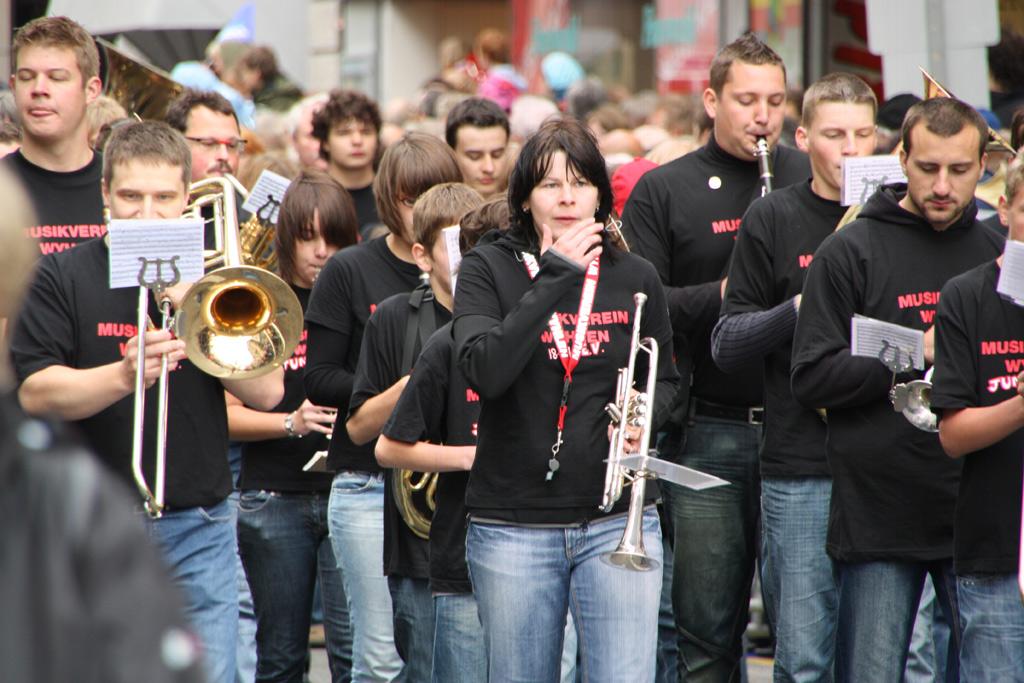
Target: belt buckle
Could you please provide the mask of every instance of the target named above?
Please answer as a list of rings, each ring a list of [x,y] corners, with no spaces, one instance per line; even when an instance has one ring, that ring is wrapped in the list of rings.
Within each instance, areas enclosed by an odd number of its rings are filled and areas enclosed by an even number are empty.
[[[763,425],[764,421],[764,407],[752,407],[748,409],[748,423],[754,425]]]

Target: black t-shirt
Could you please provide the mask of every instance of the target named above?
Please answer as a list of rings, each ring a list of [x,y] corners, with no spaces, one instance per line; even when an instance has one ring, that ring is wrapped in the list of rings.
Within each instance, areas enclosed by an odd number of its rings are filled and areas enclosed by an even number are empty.
[[[991,261],[951,280],[943,289],[936,317],[936,361],[931,398],[932,409],[940,416],[942,410],[993,406],[1011,398],[1018,400],[1016,377],[1024,368],[1024,310],[1005,300],[995,291],[1000,269],[997,263]],[[987,572],[1016,573],[1018,569],[1020,541],[1021,480],[1023,476],[1024,430],[1019,430],[991,446],[968,454],[964,458],[956,509],[954,555],[954,568],[957,573]]]
[[[107,230],[105,219],[102,192],[102,155],[94,150],[92,160],[85,166],[78,170],[70,172],[53,172],[34,165],[18,150],[5,157],[3,163],[20,178],[32,201],[38,225],[26,228],[26,235],[38,242],[42,254],[63,251],[92,238],[105,235]]]
[[[405,375],[402,363],[407,326],[411,311],[410,294],[403,293],[388,298],[378,306],[366,324],[349,410],[350,416],[369,399],[382,393]],[[413,532],[401,517],[394,500],[391,481],[385,488],[384,523],[384,574],[426,579],[429,575],[428,543]],[[450,321],[451,313],[432,298],[421,303],[419,316],[433,315],[437,327]],[[417,334],[413,341],[412,359],[415,363],[421,345]],[[376,443],[374,438],[370,444],[371,452]]]
[[[466,504],[475,515],[513,522],[571,524],[599,516],[608,452],[606,403],[615,400],[618,369],[627,366],[637,291],[648,295],[641,322],[641,337],[653,337],[661,347],[653,414],[656,427],[678,388],[678,376],[670,354],[671,332],[663,288],[652,266],[636,255],[616,250],[601,257],[599,278],[582,354],[573,373],[557,473],[546,482],[556,431],[565,372],[547,322],[556,313],[571,349],[585,276],[579,266],[549,250],[537,259],[541,269],[532,281],[521,255],[523,249],[537,255],[536,241],[526,242],[516,234],[508,234],[491,244],[474,248],[462,262],[455,298],[455,330],[460,369],[481,399],[478,447],[467,490]],[[646,377],[646,353],[637,361],[636,385],[642,387]],[[628,493],[619,502],[628,506]]]
[[[769,310],[801,293],[807,267],[820,243],[835,230],[846,209],[837,202],[824,199],[815,194],[808,181],[776,191],[751,205],[744,217],[733,254],[725,300],[722,307],[722,315]],[[824,452],[826,431],[825,425],[817,413],[798,405],[790,388],[790,365],[792,337],[763,358],[765,419],[760,454],[762,474],[772,476],[827,476],[829,472]]]
[[[316,280],[306,314],[308,330],[307,361],[304,384],[307,396],[314,404],[337,407],[341,416],[348,410],[365,326],[373,310],[386,298],[415,288],[421,271],[415,264],[402,261],[391,252],[384,236],[371,241],[343,249],[330,259]],[[359,447],[352,443],[344,429],[336,429],[331,440],[327,465],[332,471],[349,470],[368,472],[382,472],[373,455],[374,442]]]
[[[729,405],[748,406],[761,405],[763,395],[761,372],[757,363],[734,373],[723,373],[711,358],[710,337],[721,308],[720,282],[725,275],[743,214],[748,206],[762,192],[757,162],[738,159],[719,147],[713,135],[706,146],[642,175],[624,207],[623,221],[632,250],[653,264],[665,287],[675,340],[675,353],[682,364],[684,355],[692,356],[693,368],[692,394],[700,398]],[[807,180],[811,174],[806,154],[778,146],[772,153],[774,184],[776,189]]]
[[[423,441],[451,446],[475,445],[479,412],[479,397],[468,385],[455,363],[455,346],[450,322],[437,331],[423,348],[411,376],[382,432],[388,438],[407,443]],[[469,477],[469,472],[440,472],[435,495],[435,505],[429,537],[429,574],[431,591],[438,593],[472,593],[472,588],[465,560],[466,518],[465,492]]]
[[[382,224],[379,217],[372,183],[363,188],[349,189],[348,191],[353,200],[355,206],[358,222],[360,238],[368,241],[371,231]]]
[[[42,257],[25,305],[12,337],[11,348],[18,382],[54,364],[84,370],[121,361],[128,340],[137,334],[139,288],[108,289],[109,252],[104,240],[94,240],[77,248]],[[166,467],[166,504],[172,508],[206,507],[223,501],[233,488],[227,453],[227,426],[224,389],[219,380],[200,371],[186,359],[169,376],[169,394]],[[92,449],[114,470],[134,486],[131,466],[134,408],[134,394],[130,394],[93,416],[77,421]],[[158,383],[146,391],[143,470],[150,488],[154,488],[154,463]],[[148,316],[158,325],[163,317],[151,295]]]
[[[333,478],[333,474],[321,472],[305,472],[302,468],[318,450],[327,450],[328,442],[326,435],[313,431],[299,439],[287,437],[242,443],[242,466],[240,478],[240,488],[279,491],[302,492],[314,491],[329,492]],[[304,329],[300,342],[292,356],[285,362],[284,397],[280,403],[269,412],[279,413],[283,412],[290,413],[300,407],[305,399],[303,376],[306,360],[307,333]],[[310,290],[291,285],[304,311],[308,306]]]
[[[804,406],[828,409],[827,457],[833,480],[827,548],[832,556],[843,561],[919,561],[952,557],[954,508],[961,464],[945,455],[935,434],[916,429],[901,414],[894,411],[888,396],[893,374],[876,358],[853,357],[850,352],[851,317],[859,314],[924,331],[931,326],[942,287],[952,277],[1000,255],[1002,238],[975,220],[976,210],[972,202],[958,221],[941,232],[897,204],[906,191],[906,185],[890,185],[879,190],[867,201],[858,219],[827,238],[818,249],[808,271],[795,333],[791,381],[795,398]],[[922,372],[902,373],[897,382],[922,377]]]

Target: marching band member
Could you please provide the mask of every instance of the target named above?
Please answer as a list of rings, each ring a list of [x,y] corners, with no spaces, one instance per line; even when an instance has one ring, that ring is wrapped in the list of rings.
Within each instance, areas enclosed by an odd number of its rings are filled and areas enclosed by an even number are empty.
[[[935,369],[930,408],[940,416],[939,435],[944,449],[951,457],[963,459],[954,526],[953,567],[956,577],[962,639],[960,651],[960,679],[968,682],[1024,681],[1024,614],[1018,582],[1024,438],[1024,403],[1021,398],[1024,319],[1021,309],[996,292],[1003,256],[950,280],[943,288],[935,318]],[[1007,169],[1006,190],[999,202],[999,216],[1014,241],[1024,241],[1024,157],[1018,156]]]
[[[465,496],[470,518],[466,556],[487,645],[490,680],[550,681],[558,678],[566,609],[572,609],[587,674],[593,681],[653,681],[661,571],[634,573],[603,563],[600,555],[615,549],[625,528],[626,495],[608,515],[600,512],[610,425],[603,406],[616,395],[617,369],[628,364],[636,291],[649,295],[641,332],[668,348],[671,333],[663,289],[651,265],[613,245],[602,229],[612,207],[612,192],[603,159],[592,134],[578,121],[569,119],[546,123],[524,146],[511,175],[509,195],[512,223],[507,235],[468,253],[460,268],[453,326],[461,371],[481,399],[478,444]],[[662,354],[652,418],[663,414],[679,383],[670,354]],[[652,505],[642,517],[648,552],[659,565],[662,558],[659,521]]]
[[[752,361],[763,361],[765,394],[765,422],[760,449],[762,527],[763,531],[762,588],[776,638],[774,668],[776,681],[830,681],[832,677],[837,601],[837,577],[825,547],[831,484],[825,453],[826,426],[816,412],[798,405],[790,388],[790,358],[800,296],[806,269],[819,243],[833,232],[847,209],[839,203],[842,184],[842,161],[845,157],[870,155],[874,150],[876,98],[867,84],[852,74],[838,73],[826,76],[808,88],[803,100],[802,122],[796,133],[797,146],[809,155],[813,176],[808,182],[794,184],[753,203],[744,216],[733,253],[720,320],[712,335],[712,351],[716,362],[725,372],[738,370]]]
[[[315,405],[305,398],[303,379],[306,355],[305,338],[285,365],[285,396],[269,413],[253,410],[231,395],[227,395],[230,436],[242,440],[238,534],[239,550],[252,593],[257,623],[256,681],[301,680],[305,667],[315,580],[319,577],[324,605],[324,620],[328,659],[334,680],[340,680],[351,665],[347,603],[341,576],[330,542],[327,514],[332,475],[326,472],[304,471],[303,467],[319,451],[326,450],[337,410]],[[356,212],[347,192],[323,171],[305,170],[294,177],[282,200],[274,241],[282,278],[288,282],[305,310],[316,275],[334,253],[358,241]]]
[[[794,397],[804,406],[828,409],[826,454],[833,481],[826,551],[839,563],[840,577],[836,655],[837,677],[842,680],[901,681],[925,575],[930,574],[951,631],[946,680],[956,680],[960,633],[952,568],[954,511],[960,464],[945,457],[935,435],[917,429],[894,410],[888,396],[895,375],[877,359],[851,355],[851,318],[858,314],[926,331],[925,362],[931,362],[930,329],[940,290],[950,278],[998,256],[1003,238],[977,221],[973,192],[984,167],[988,128],[981,116],[969,106],[951,98],[934,98],[912,106],[903,122],[901,161],[908,183],[883,186],[870,197],[857,219],[823,241],[808,269],[794,340],[791,379]]]

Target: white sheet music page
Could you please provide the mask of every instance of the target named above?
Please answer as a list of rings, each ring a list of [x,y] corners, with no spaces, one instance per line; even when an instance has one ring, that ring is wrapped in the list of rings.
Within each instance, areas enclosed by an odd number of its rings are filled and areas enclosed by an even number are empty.
[[[842,160],[842,175],[843,179],[840,205],[847,206],[858,204],[863,205],[880,185],[899,182],[906,182],[906,178],[903,174],[898,155],[876,155],[865,157],[847,157]]]
[[[912,359],[913,367],[919,370],[924,370],[924,332],[919,330],[863,316],[857,315],[851,319],[851,354],[855,356],[875,358],[884,363],[895,359],[897,350],[905,364],[908,353]],[[883,349],[886,361],[881,360]]]
[[[242,208],[257,216],[263,222],[276,225],[282,199],[290,184],[289,179],[265,169],[259,177],[248,198],[242,206]]]
[[[178,270],[180,282],[195,282],[204,275],[203,252],[203,224],[201,219],[181,219],[127,220],[111,220],[108,227],[110,261],[109,288],[140,287],[140,274],[145,282],[151,284],[160,281],[168,283],[172,280],[174,269]]]
[[[459,238],[461,230],[460,226],[456,225],[441,229],[441,238],[445,246],[449,264],[451,290],[453,294],[455,290],[458,270],[462,260],[462,256],[459,244]]]
[[[1024,243],[1006,240],[1001,269],[997,284],[997,292],[1019,306],[1024,306]]]

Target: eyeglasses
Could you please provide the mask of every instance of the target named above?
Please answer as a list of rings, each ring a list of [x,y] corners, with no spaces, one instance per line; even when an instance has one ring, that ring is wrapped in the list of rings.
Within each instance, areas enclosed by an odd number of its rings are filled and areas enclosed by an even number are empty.
[[[418,198],[412,197],[414,198],[407,197],[399,200],[402,205],[409,209],[413,209]]]
[[[208,151],[212,151],[222,145],[229,151],[241,153],[246,145],[246,141],[241,139],[229,140],[221,140],[214,138],[199,138],[186,136],[186,139],[199,145]]]

